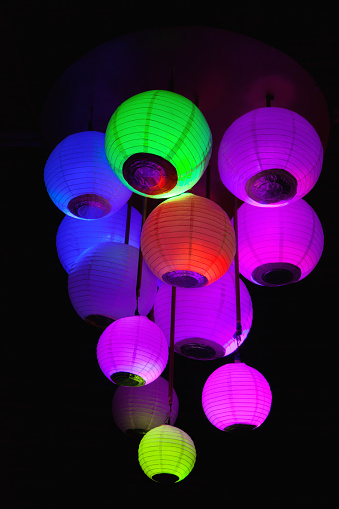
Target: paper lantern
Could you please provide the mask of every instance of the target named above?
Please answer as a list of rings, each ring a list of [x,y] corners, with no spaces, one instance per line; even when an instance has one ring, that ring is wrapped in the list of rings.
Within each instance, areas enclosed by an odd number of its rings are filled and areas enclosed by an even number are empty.
[[[131,190],[141,195],[156,198],[175,196],[184,192],[189,189],[199,180],[208,164],[211,154],[212,138],[210,129],[204,117],[196,105],[186,98],[173,92],[162,90],[153,90],[138,94],[130,98],[120,105],[114,113],[107,126],[105,142],[106,154],[113,170],[121,181]]]
[[[313,209],[304,200],[301,199],[284,207],[264,209],[243,203],[238,210],[238,230],[239,264],[241,274],[249,280],[259,285],[268,286],[279,286],[301,280],[309,274],[316,266],[321,256],[324,244],[324,235],[320,221]]]
[[[114,242],[107,242],[98,244],[84,252],[73,265],[68,278],[68,290],[72,305],[80,317],[90,323],[99,327],[105,327],[114,320],[134,314],[137,306],[136,291],[138,270],[139,250],[133,246]],[[147,315],[153,306],[157,289],[157,279],[143,262],[140,295],[138,302],[138,310],[140,315]]]
[[[117,211],[127,202],[131,195],[131,191],[124,186],[112,171],[105,154],[105,134],[93,131],[88,131],[70,135],[57,145],[50,155],[45,165],[44,174],[45,184],[50,197],[56,206],[65,214],[82,219],[96,219]]]
[[[175,390],[173,388],[173,396],[171,410],[170,410],[168,398],[169,382],[160,376],[156,380],[149,384],[138,388],[121,386],[116,389],[112,403],[112,411],[115,422],[121,431],[127,434],[136,435],[144,435],[150,430],[167,422],[169,417],[172,426],[175,422],[178,414],[179,404]]]
[[[143,437],[139,445],[138,453],[138,457],[141,468],[148,477],[157,482],[174,483],[181,481],[189,474],[195,465],[196,457],[196,450],[193,442],[189,435],[180,429],[169,425],[162,425],[151,430]]]
[[[126,203],[120,210],[115,213],[93,221],[82,221],[66,215],[59,226],[56,238],[57,253],[60,261],[64,269],[69,273],[76,259],[87,249],[103,242],[112,242],[125,243],[125,237],[128,205]],[[130,226],[128,244],[129,244],[139,249],[142,218],[140,213],[132,206],[131,211]]]
[[[157,206],[150,214],[144,224],[141,235],[141,249],[146,263],[157,278],[173,286],[197,288],[208,285],[221,277],[229,268],[233,260],[235,252],[235,237],[232,225],[225,211],[212,200],[189,193],[169,199]]]
[[[240,199],[250,204],[260,206],[279,206],[299,199],[306,195],[313,187],[317,181],[321,171],[323,158],[323,148],[319,136],[311,124],[300,115],[287,109],[274,107],[267,107],[253,110],[240,117],[226,130],[219,147],[218,164],[221,179],[227,189]]]
[[[106,377],[114,383],[118,385],[137,387],[151,383],[158,378],[166,367],[169,352],[167,342],[160,328],[153,322],[144,316],[130,316],[118,320],[108,326],[101,335],[97,347],[97,357],[100,368]]]
[[[236,362],[221,366],[212,373],[208,378],[204,386],[202,394],[202,403],[204,412],[208,420],[217,428],[223,431],[243,431],[259,427],[266,419],[270,411],[272,399],[271,391],[268,383],[264,376],[255,369],[241,362]]]
[[[177,288],[176,295],[175,316],[174,348],[177,353],[190,358],[202,360],[209,360],[219,358],[230,354],[236,350],[237,342],[234,336],[236,329],[236,304],[234,270],[231,269],[217,281],[207,287],[190,289],[186,288]],[[154,305],[154,321],[163,331],[168,342],[170,341],[171,311],[171,289],[169,285],[164,284],[159,288]],[[240,344],[246,339],[252,324],[253,313],[252,302],[248,291],[244,283],[240,279],[240,301],[242,325],[242,332]]]

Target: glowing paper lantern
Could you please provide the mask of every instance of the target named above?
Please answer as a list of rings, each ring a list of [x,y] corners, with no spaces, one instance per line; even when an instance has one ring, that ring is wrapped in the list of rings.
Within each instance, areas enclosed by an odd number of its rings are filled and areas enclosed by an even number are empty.
[[[131,195],[131,191],[124,186],[112,171],[106,157],[104,148],[105,134],[93,131],[88,131],[70,135],[57,145],[50,155],[45,165],[44,174],[45,184],[50,197],[56,206],[67,215],[83,219],[96,219],[117,211],[127,202]]]
[[[236,304],[234,270],[230,269],[227,273],[214,283],[206,287],[193,289],[185,288],[176,288],[174,348],[176,352],[186,357],[203,360],[216,359],[230,354],[236,350],[237,342],[234,336],[236,329]],[[171,286],[163,284],[159,287],[154,306],[154,316],[155,322],[163,331],[168,342],[170,341],[171,311]],[[253,311],[250,295],[244,283],[240,280],[240,297],[242,328],[242,332],[240,344],[246,339],[252,323]]]
[[[228,216],[222,208],[214,202],[206,198],[186,193],[181,196],[169,199],[157,206],[150,214],[144,224],[141,235],[141,249],[146,263],[157,278],[173,286],[186,287],[199,287],[208,285],[221,277],[229,268],[233,260],[235,252],[235,240],[234,231]]]
[[[239,265],[241,274],[249,280],[257,284],[265,286],[279,286],[301,280],[309,274],[316,266],[321,256],[324,243],[324,235],[320,221],[313,209],[302,199],[284,207],[264,209],[243,203],[238,211],[238,225]]]
[[[268,383],[264,376],[255,369],[241,362],[236,362],[221,366],[212,373],[208,378],[204,386],[202,396],[202,403],[204,412],[208,420],[217,428],[223,431],[228,431],[252,429],[256,428],[264,422],[270,411],[272,399],[271,391]]]
[[[141,195],[156,198],[175,196],[189,189],[200,179],[210,159],[212,143],[211,131],[204,117],[198,108],[188,99],[173,92],[161,90],[153,90],[138,94],[130,98],[120,105],[111,118],[108,124],[105,141],[106,154],[113,170],[121,181],[131,190]]]
[[[168,356],[168,347],[167,342],[160,328],[145,316],[130,316],[118,320],[107,327],[100,337],[97,347],[97,357],[100,368],[106,377],[116,384],[120,385],[136,387],[149,384],[158,378],[166,367]]]
[[[151,430],[143,437],[139,445],[138,457],[141,468],[148,477],[157,482],[175,483],[184,479],[191,471],[195,465],[196,457],[196,450],[193,442],[189,435],[178,428],[167,425],[162,425]]]
[[[265,206],[279,206],[299,199],[306,195],[313,187],[317,181],[321,171],[323,158],[323,149],[321,141],[316,131],[308,121],[298,114],[287,109],[274,107],[266,107],[253,110],[240,117],[226,130],[219,147],[218,164],[221,179],[227,189],[240,199],[252,205]]]
[[[169,406],[168,397],[169,384],[165,379],[160,376],[150,384],[138,388],[124,387],[118,387],[115,392],[112,403],[112,411],[115,422],[121,431],[127,434],[140,435],[144,435],[150,430],[165,423],[169,417],[172,426],[175,422],[178,414],[179,404],[177,396],[173,389],[173,395],[171,411]]]
[[[74,264],[69,274],[68,283],[68,292],[73,306],[80,317],[90,323],[99,327],[105,327],[114,320],[134,314],[136,309],[136,291],[138,270],[139,250],[131,245],[109,242],[99,244],[85,251]],[[153,306],[157,289],[157,279],[143,262],[140,295],[138,302],[138,310],[140,315],[147,315]]]
[[[79,256],[87,249],[103,242],[114,242],[125,243],[125,237],[128,205],[126,204],[117,212],[93,221],[82,221],[66,215],[62,221],[57,232],[56,243],[59,260],[66,271],[68,273]],[[142,218],[140,213],[132,206],[131,211],[129,238],[128,243],[133,246],[139,249]]]

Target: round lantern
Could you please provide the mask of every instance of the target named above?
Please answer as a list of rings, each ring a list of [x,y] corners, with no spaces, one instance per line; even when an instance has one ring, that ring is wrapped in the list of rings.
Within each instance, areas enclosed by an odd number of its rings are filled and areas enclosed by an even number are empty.
[[[313,187],[317,181],[321,171],[323,158],[323,148],[319,136],[311,124],[300,115],[287,109],[274,107],[267,107],[253,110],[240,117],[226,130],[219,147],[218,164],[221,179],[227,189],[240,199],[250,204],[260,206],[279,206],[299,199],[308,193]]]
[[[127,202],[131,195],[131,191],[124,186],[112,171],[105,154],[105,134],[93,131],[88,131],[70,135],[57,145],[50,155],[45,165],[44,174],[45,184],[50,197],[56,206],[67,215],[83,219],[96,219],[117,211]]]
[[[202,403],[204,412],[208,420],[217,428],[223,431],[243,431],[256,428],[264,422],[270,411],[272,399],[271,391],[268,383],[264,376],[255,369],[241,362],[236,362],[221,366],[212,373],[208,378],[204,386],[202,396]]]
[[[220,278],[229,268],[233,260],[235,252],[235,237],[232,225],[225,211],[212,200],[189,193],[169,199],[157,206],[150,214],[144,224],[141,235],[141,249],[146,263],[157,278],[171,285],[188,288],[206,286]]]
[[[141,468],[148,477],[157,482],[174,483],[181,481],[189,474],[195,465],[196,457],[196,450],[193,442],[189,435],[178,428],[168,425],[162,425],[149,431],[142,439],[139,445],[138,457]]]
[[[208,164],[211,155],[212,139],[210,129],[204,117],[196,105],[186,98],[173,92],[162,90],[153,90],[138,94],[128,99],[118,107],[109,121],[106,132],[105,145],[107,158],[113,170],[121,181],[131,190],[141,195],[156,198],[175,196],[184,192],[189,189],[199,180]]]
[[[185,288],[176,288],[174,348],[177,353],[190,358],[202,360],[209,360],[219,358],[230,354],[236,350],[238,345],[234,335],[236,331],[236,310],[235,277],[232,267],[227,273],[214,283],[206,287],[193,289]],[[154,316],[155,322],[163,331],[168,342],[170,341],[171,311],[171,286],[163,284],[158,290],[154,306]],[[246,339],[252,324],[253,313],[252,302],[248,291],[244,283],[240,280],[240,299],[242,326],[242,332],[240,344]]]
[[[114,320],[134,314],[137,306],[136,291],[138,272],[139,250],[133,246],[129,245],[111,242],[104,242],[86,250],[73,265],[68,278],[68,291],[73,307],[81,318],[94,325],[103,328]],[[157,279],[143,262],[140,292],[140,297],[138,301],[138,310],[140,315],[147,315],[153,307],[157,289]]]
[[[114,383],[118,385],[137,387],[149,384],[158,378],[166,367],[169,355],[167,342],[160,328],[145,316],[130,316],[118,320],[108,326],[101,335],[97,347],[97,357],[100,368],[106,377]]]
[[[138,388],[121,386],[116,389],[112,403],[112,411],[115,422],[121,431],[127,434],[136,435],[144,435],[150,430],[165,423],[169,418],[172,426],[175,422],[178,414],[179,404],[177,396],[173,389],[173,396],[171,410],[170,409],[168,400],[169,384],[165,379],[159,376],[156,380],[149,384]]]
[[[238,233],[239,265],[241,274],[249,280],[259,285],[268,286],[279,286],[301,280],[309,274],[317,264],[321,256],[324,243],[324,236],[320,221],[313,209],[301,198],[296,202],[289,204],[284,207],[265,209],[243,203],[238,211]]]
[[[112,242],[125,243],[125,237],[128,205],[126,203],[120,210],[115,213],[93,221],[82,221],[66,215],[59,226],[56,238],[57,252],[60,262],[68,274],[77,258],[87,249],[103,242]],[[130,226],[128,240],[129,244],[139,249],[142,218],[140,213],[133,207],[131,208]]]

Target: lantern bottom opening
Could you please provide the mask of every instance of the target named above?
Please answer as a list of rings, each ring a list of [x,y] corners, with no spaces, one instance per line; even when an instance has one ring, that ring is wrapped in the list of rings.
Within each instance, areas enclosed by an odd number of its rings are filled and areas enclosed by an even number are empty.
[[[112,382],[118,385],[126,386],[131,387],[137,387],[145,385],[145,380],[141,377],[138,375],[132,373],[126,372],[117,372],[112,374],[110,378],[111,378]]]
[[[140,438],[144,436],[147,432],[149,430],[138,428],[129,428],[131,429],[127,429],[125,432],[126,435],[131,437]]]
[[[104,329],[113,322],[115,322],[113,318],[102,315],[96,314],[92,314],[94,315],[88,315],[85,319],[86,322],[97,327],[101,329]]]
[[[252,273],[252,277],[254,281],[261,285],[266,286],[274,287],[275,286],[280,286],[295,282],[299,280],[301,276],[301,271],[299,267],[293,264],[288,263],[284,262],[273,262],[258,266]]]
[[[225,353],[225,349],[220,345],[210,340],[203,338],[189,338],[177,342],[174,348],[176,352],[186,357],[199,360],[210,360],[224,357]]]
[[[294,197],[297,191],[297,181],[295,177],[285,170],[281,169],[271,169],[267,170],[264,170],[251,177],[245,184],[245,188],[247,195],[257,203],[269,205],[281,202],[287,202]]]
[[[256,426],[250,424],[246,424],[239,423],[225,427],[223,431],[230,432],[246,432],[252,430],[256,428]]]
[[[186,270],[177,270],[175,271],[167,272],[162,276],[162,280],[166,283],[175,286],[185,288],[196,288],[206,286],[208,282],[207,278],[198,272]]]
[[[177,185],[178,177],[175,167],[167,160],[160,156],[149,153],[137,153],[129,157],[125,162],[123,166],[123,176],[126,181],[134,190],[143,194],[152,196],[153,195],[165,194],[172,190]]]
[[[73,215],[82,219],[97,219],[106,216],[111,210],[111,206],[108,200],[98,195],[94,194],[84,194],[78,196],[74,198],[69,202],[67,207]]]
[[[179,477],[178,476],[174,474],[164,473],[160,473],[152,476],[152,480],[165,484],[171,484],[176,483],[179,479]]]

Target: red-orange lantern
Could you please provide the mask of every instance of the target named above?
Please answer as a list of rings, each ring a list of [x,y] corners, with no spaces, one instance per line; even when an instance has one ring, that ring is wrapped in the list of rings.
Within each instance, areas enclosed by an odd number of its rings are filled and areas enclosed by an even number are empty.
[[[144,224],[141,235],[141,248],[144,259],[151,271],[161,280],[173,286],[192,288],[205,286],[217,280],[227,272],[233,260],[235,252],[235,236],[233,227],[225,211],[217,204],[211,200],[189,193],[185,193],[177,197],[171,198],[163,202],[154,209],[148,217]]]

